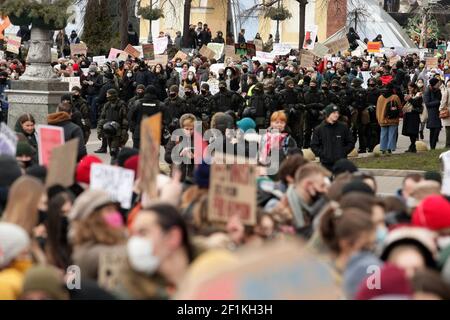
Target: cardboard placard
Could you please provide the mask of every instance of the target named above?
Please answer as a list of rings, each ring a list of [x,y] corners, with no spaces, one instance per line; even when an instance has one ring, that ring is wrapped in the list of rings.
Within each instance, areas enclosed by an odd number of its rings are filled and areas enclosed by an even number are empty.
[[[428,69],[438,68],[438,58],[436,57],[428,57],[424,60],[426,61],[426,65]]]
[[[340,300],[343,295],[342,290],[336,281],[337,273],[322,258],[307,250],[305,245],[296,241],[279,241],[264,246],[256,250],[252,248],[246,248],[232,255],[227,255],[220,264],[216,263],[215,268],[207,268],[208,260],[189,273],[179,287],[180,291],[175,295],[175,300]],[[205,270],[205,272],[198,272],[198,270]]]
[[[108,60],[111,61],[116,61],[118,58],[123,52],[123,51],[118,49],[112,48],[111,48],[108,56]]]
[[[105,56],[94,56],[93,58],[93,62],[97,63],[98,66],[102,66],[106,64],[108,60]]]
[[[216,54],[215,53],[214,51],[207,47],[208,46],[203,45],[199,51],[200,54],[205,57],[209,60],[214,58]]]
[[[379,42],[368,42],[367,45],[367,52],[370,53],[380,53],[381,47],[382,47],[381,44],[383,43]]]
[[[338,52],[342,52],[348,50],[349,48],[349,43],[346,37],[338,39],[326,44],[326,45],[329,49],[329,54],[337,54]]]
[[[282,56],[289,55],[292,49],[291,45],[282,43],[274,43],[273,46],[273,51],[271,52],[273,55],[277,55]]]
[[[0,125],[0,155],[9,155],[15,158],[16,156],[17,145],[18,139],[16,133],[12,130],[3,122]]]
[[[180,60],[182,61],[186,61],[188,59],[188,55],[182,51],[180,49],[176,54],[172,60],[174,61],[178,58],[182,59]]]
[[[131,45],[129,43],[126,48],[124,50],[127,54],[135,58],[139,58],[141,54],[140,51],[139,51]]]
[[[247,43],[247,56],[252,57],[254,57],[256,54],[256,48],[255,44],[251,44]]]
[[[155,55],[154,48],[153,44],[145,44],[142,46],[143,50],[143,55],[145,60],[153,60],[155,59]]]
[[[72,57],[76,55],[87,55],[87,47],[85,43],[79,43],[77,44],[71,44],[70,47],[71,55]]]
[[[62,77],[61,80],[63,82],[68,82],[69,84],[69,91],[72,91],[72,88],[76,86],[77,86],[81,88],[80,77]]]
[[[224,44],[222,43],[210,43],[206,46],[210,49],[215,52],[215,54],[214,59],[219,60],[222,56],[224,49]]]
[[[120,203],[121,207],[125,209],[129,209],[131,208],[135,174],[133,170],[125,169],[120,167],[96,163],[92,165],[90,175],[90,189],[95,190],[101,190],[105,191],[110,195],[112,199]]]
[[[225,60],[231,60],[231,62],[238,62],[241,60],[240,56],[236,54],[235,46],[230,45],[226,45],[225,48]]]
[[[303,49],[312,50],[313,50],[315,46],[315,42],[317,37],[318,27],[317,25],[313,25],[305,28],[305,36],[303,45]]]
[[[316,43],[313,50],[311,52],[316,56],[320,58],[321,58],[325,57],[328,53],[329,52],[329,48],[326,46],[320,43]]]
[[[158,113],[141,121],[140,139],[139,168],[140,187],[143,193],[146,193],[150,200],[157,197],[157,191],[156,180],[159,173],[159,152],[161,141],[162,114]]]
[[[7,35],[7,47],[6,51],[16,54],[19,54],[21,45],[21,41],[22,39],[21,37],[9,35],[8,37]]]
[[[256,51],[256,56],[252,58],[254,59],[252,60],[256,60],[262,63],[273,63],[275,57],[276,56],[271,53],[260,51]]]
[[[52,149],[50,161],[48,168],[48,173],[46,179],[46,186],[50,187],[54,185],[60,185],[64,187],[71,187],[74,183],[74,173],[76,168],[79,143],[80,143],[79,138],[71,140],[63,145]]]
[[[255,165],[251,164],[247,164],[242,160],[235,161],[223,155],[224,163],[213,163],[211,167],[211,174],[208,201],[208,221],[226,222],[234,214],[238,214],[242,222],[246,225],[256,225],[256,193],[257,189],[256,180],[257,174]],[[222,157],[215,154],[217,158]]]
[[[253,44],[254,42],[255,48],[255,50],[258,51],[263,51],[263,40],[259,39],[254,39]]]
[[[99,256],[98,275],[98,282],[99,286],[106,290],[113,291],[116,289],[123,274],[123,270],[127,264],[127,256],[125,250],[121,251],[113,250],[106,250],[101,252]]]
[[[155,58],[152,60],[148,61],[148,64],[151,65],[162,64],[163,66],[167,65],[168,61],[168,55],[155,55]]]
[[[443,168],[443,172],[442,187],[441,192],[443,195],[450,196],[450,151],[446,151],[441,154],[439,158],[442,164]]]
[[[303,67],[313,67],[315,66],[314,61],[314,56],[309,54],[303,53],[300,56],[300,65]]]
[[[64,144],[65,140],[64,135],[64,131],[62,127],[53,126],[45,125],[37,125],[38,141],[38,148],[39,164],[43,166],[48,166],[50,160],[51,154],[53,149],[60,146]]]
[[[157,54],[164,54],[165,50],[166,51],[168,44],[168,38],[164,36],[165,37],[162,37],[154,38],[153,42],[154,48],[154,53]]]

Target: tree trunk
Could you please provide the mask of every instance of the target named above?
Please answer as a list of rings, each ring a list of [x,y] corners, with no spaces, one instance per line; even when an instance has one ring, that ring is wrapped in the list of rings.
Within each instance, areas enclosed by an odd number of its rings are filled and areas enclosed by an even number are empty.
[[[185,47],[185,48],[189,46],[188,40],[189,28],[190,24],[190,20],[191,4],[192,0],[184,0],[184,11],[183,30],[183,47]]]
[[[121,49],[124,49],[128,44],[128,6],[129,0],[120,0],[120,12],[121,10],[120,17],[120,35]]]
[[[298,3],[299,1],[299,50],[302,50],[305,36],[305,30],[306,10],[306,6],[308,2],[307,0],[297,0]]]

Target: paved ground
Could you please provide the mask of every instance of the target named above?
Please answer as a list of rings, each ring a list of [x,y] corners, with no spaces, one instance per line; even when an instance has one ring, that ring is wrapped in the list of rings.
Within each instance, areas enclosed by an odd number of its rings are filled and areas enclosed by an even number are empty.
[[[389,195],[394,194],[401,185],[403,178],[399,177],[376,177],[378,185],[379,193],[383,195]],[[97,140],[97,135],[95,130],[92,131],[87,147],[89,154],[93,154],[101,145],[101,141]],[[409,138],[401,135],[401,123],[399,129],[398,148],[395,153],[404,153],[408,149],[409,143]],[[445,144],[445,130],[441,130],[439,141],[437,148],[444,148]],[[100,154],[96,156],[99,156],[105,163],[109,163],[110,159],[109,154]],[[424,140],[427,144],[429,140],[429,131],[425,128],[425,138]],[[161,159],[165,159],[163,154],[164,150],[162,147],[161,152]],[[131,138],[126,145],[131,147],[132,143]]]

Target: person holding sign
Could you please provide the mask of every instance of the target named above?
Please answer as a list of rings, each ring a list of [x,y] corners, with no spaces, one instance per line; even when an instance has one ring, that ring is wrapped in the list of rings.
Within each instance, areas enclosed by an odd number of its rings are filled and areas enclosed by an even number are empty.
[[[35,129],[36,122],[34,118],[31,114],[22,114],[18,119],[15,126],[15,131],[17,134],[21,134],[26,138],[28,142],[36,151],[38,150],[37,133]]]

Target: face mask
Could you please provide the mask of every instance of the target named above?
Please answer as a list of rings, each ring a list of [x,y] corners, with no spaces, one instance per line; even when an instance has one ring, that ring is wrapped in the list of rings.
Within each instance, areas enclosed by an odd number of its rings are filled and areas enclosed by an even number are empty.
[[[332,74],[335,74],[336,71],[334,70],[330,70],[331,75]]]
[[[420,88],[424,87],[423,86],[423,83],[419,83],[416,85]]]
[[[333,66],[330,64],[326,66],[328,67],[327,68],[329,69]]]
[[[183,65],[180,63],[176,63],[177,68],[178,67],[181,67]]]
[[[201,90],[201,94],[203,95],[207,95],[207,91],[205,90]]]
[[[190,91],[186,91],[185,93],[186,97],[187,95],[188,97],[192,95],[192,92]]]
[[[127,76],[129,78],[130,78],[134,75],[132,73],[128,73]]]
[[[383,244],[384,241],[388,234],[388,230],[386,227],[380,226],[381,227],[377,227],[376,232],[376,243],[379,245]]]
[[[450,236],[442,236],[437,239],[437,243],[438,247],[442,250],[446,249],[449,245],[450,247]]]
[[[221,87],[219,88],[220,92],[225,92],[226,90],[226,88],[225,87]]]
[[[316,91],[317,87],[315,86],[310,86],[310,90],[312,91]]]
[[[107,99],[109,101],[114,101],[117,99],[113,96],[108,96]]]
[[[108,72],[110,70],[107,68],[103,68],[103,70],[102,68],[103,72]]]
[[[189,80],[193,80],[193,76],[191,75],[189,75],[188,78]]]
[[[281,71],[285,69],[284,68],[283,66],[279,66],[279,70]]]
[[[172,98],[174,98],[178,95],[175,93],[171,93],[168,95]]]
[[[91,76],[95,76],[95,72],[91,72],[89,73]]]
[[[105,221],[107,225],[114,229],[118,229],[123,227],[124,225],[123,219],[121,214],[120,213],[116,211],[117,212],[112,212],[105,215],[104,218]]]
[[[242,69],[243,73],[245,74],[249,71],[247,69]]]
[[[332,86],[332,90],[334,91],[338,91],[339,89],[339,87],[337,86]]]
[[[129,262],[132,268],[136,271],[150,275],[156,272],[160,264],[160,259],[153,254],[153,244],[151,240],[141,237],[133,236],[128,240],[127,247],[127,251]]]
[[[328,87],[322,87],[323,92],[324,91],[328,91]]]
[[[232,75],[232,71],[231,70],[227,70],[227,74],[226,72],[227,76],[231,76]]]

